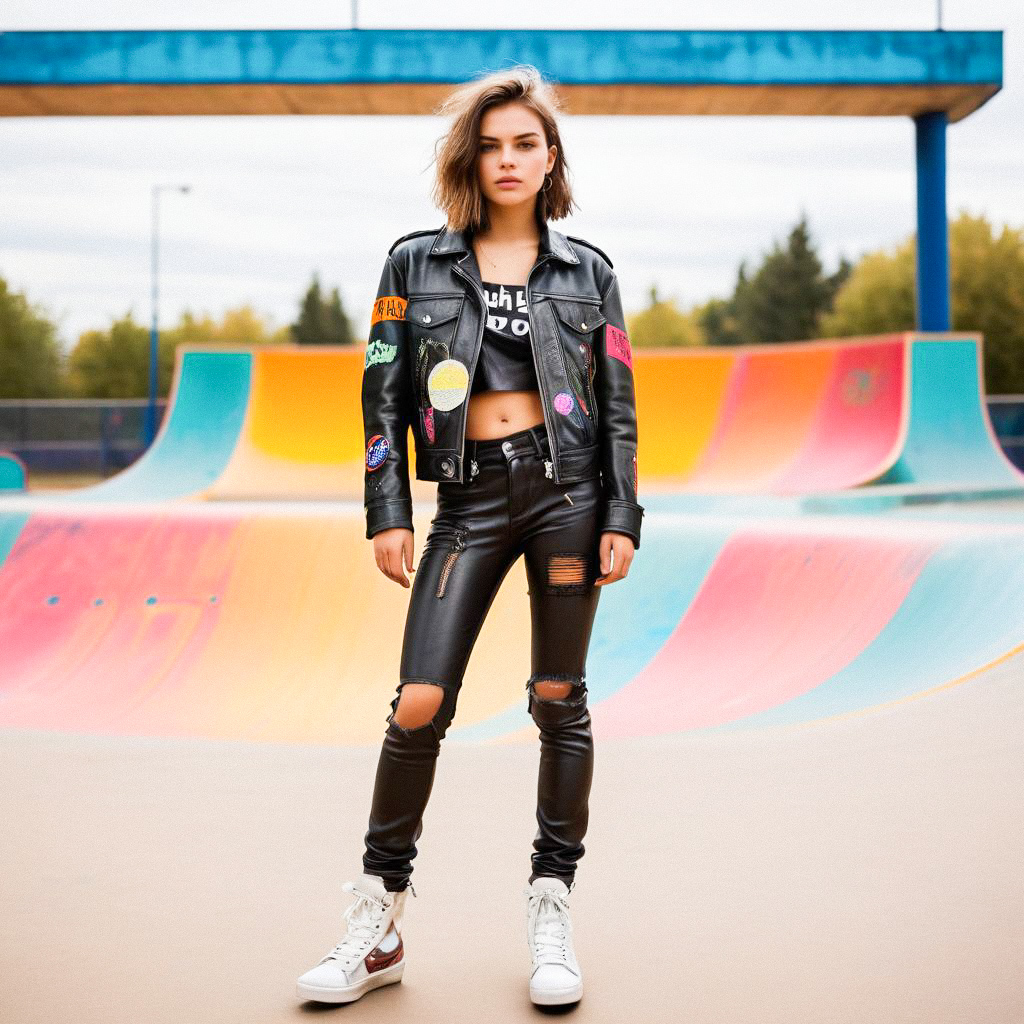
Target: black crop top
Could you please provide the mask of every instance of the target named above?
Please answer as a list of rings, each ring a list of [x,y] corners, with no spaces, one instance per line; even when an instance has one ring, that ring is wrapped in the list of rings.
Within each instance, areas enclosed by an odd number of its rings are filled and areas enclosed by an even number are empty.
[[[475,370],[471,394],[483,391],[539,390],[530,341],[530,326],[527,311],[525,286],[496,283],[482,281],[489,311],[483,335],[481,351]]]

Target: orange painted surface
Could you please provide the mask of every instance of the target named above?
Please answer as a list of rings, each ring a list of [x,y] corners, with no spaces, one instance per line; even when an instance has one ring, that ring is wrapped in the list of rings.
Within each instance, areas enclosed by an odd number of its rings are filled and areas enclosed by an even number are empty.
[[[212,498],[356,497],[362,495],[363,455],[360,387],[364,355],[362,345],[351,349],[302,347],[253,349],[252,387],[246,418],[239,441],[224,472],[207,494]]]

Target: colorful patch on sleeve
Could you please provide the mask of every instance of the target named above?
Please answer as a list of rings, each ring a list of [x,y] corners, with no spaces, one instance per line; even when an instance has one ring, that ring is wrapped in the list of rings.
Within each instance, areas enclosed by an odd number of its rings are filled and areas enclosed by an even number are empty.
[[[381,296],[375,301],[371,319],[371,328],[379,322],[389,320],[404,320],[407,300],[400,296]]]
[[[378,434],[371,437],[368,442],[366,452],[366,466],[368,471],[372,472],[380,468],[387,459],[390,449],[390,444],[386,437]]]
[[[436,432],[433,406],[428,406],[423,412],[423,420],[426,438],[429,444],[434,444],[436,440]]]
[[[397,344],[387,344],[378,339],[371,342],[367,346],[364,364],[364,369],[376,364],[385,364],[393,361],[397,353]]]
[[[632,372],[633,364],[631,346],[627,333],[608,323],[606,327],[606,349],[608,354],[624,363]]]

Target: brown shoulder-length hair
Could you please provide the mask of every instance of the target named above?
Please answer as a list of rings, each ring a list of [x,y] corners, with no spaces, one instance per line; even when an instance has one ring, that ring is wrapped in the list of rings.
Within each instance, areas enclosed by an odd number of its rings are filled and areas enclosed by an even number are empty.
[[[484,232],[489,226],[486,201],[479,186],[477,163],[481,119],[489,108],[516,101],[534,111],[542,122],[547,146],[556,145],[555,164],[537,195],[536,212],[539,224],[567,217],[576,206],[568,180],[568,168],[556,119],[562,108],[558,96],[536,67],[525,63],[486,74],[460,87],[447,97],[434,113],[454,119],[449,129],[435,144],[436,176],[432,197],[435,203],[446,215],[448,228],[453,231]]]

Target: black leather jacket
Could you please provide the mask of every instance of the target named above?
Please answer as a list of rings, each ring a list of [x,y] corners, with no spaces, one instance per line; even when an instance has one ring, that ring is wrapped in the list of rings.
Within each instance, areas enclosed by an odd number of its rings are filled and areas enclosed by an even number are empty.
[[[364,425],[366,537],[395,526],[413,530],[406,432],[413,427],[417,480],[467,482],[474,470],[464,455],[468,400],[487,316],[487,304],[469,234],[440,229],[413,232],[395,241],[386,258],[373,311],[362,381],[362,408]],[[610,260],[595,245],[541,224],[539,254],[526,282],[530,335],[551,456],[547,471],[556,483],[570,483],[601,475],[605,497],[602,529],[625,533],[639,546],[643,507],[637,503],[637,429],[632,358],[617,281]]]

